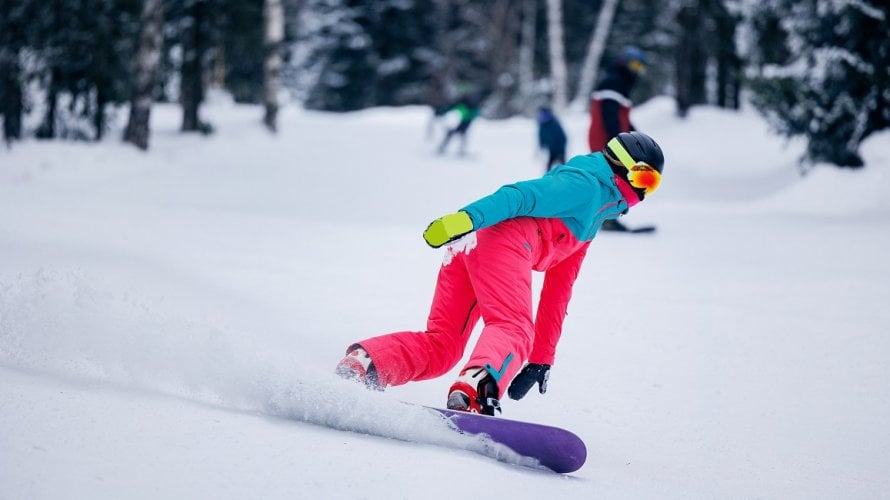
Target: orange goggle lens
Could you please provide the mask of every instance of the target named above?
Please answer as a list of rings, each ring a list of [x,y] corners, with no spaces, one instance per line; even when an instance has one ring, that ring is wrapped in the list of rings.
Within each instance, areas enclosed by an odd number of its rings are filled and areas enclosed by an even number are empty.
[[[627,66],[630,70],[638,75],[645,75],[645,66],[643,62],[638,60],[630,60]]]
[[[635,188],[643,189],[646,194],[650,194],[656,190],[660,184],[661,176],[659,172],[645,162],[639,162],[632,166],[628,171],[628,182]]]

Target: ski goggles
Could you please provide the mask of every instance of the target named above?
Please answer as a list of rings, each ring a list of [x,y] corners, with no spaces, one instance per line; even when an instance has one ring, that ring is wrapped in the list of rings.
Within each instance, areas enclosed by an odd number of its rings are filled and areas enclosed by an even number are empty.
[[[627,170],[627,180],[632,187],[642,189],[646,195],[650,194],[656,190],[660,184],[661,174],[656,169],[645,162],[641,161],[635,161],[616,137],[610,140],[607,145],[610,150]]]
[[[645,65],[642,61],[635,59],[628,61],[627,66],[629,70],[638,75],[644,75],[646,70]]]

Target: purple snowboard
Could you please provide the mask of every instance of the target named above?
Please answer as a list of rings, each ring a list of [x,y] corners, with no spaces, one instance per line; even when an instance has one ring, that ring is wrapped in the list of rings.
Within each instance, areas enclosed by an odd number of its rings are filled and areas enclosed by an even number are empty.
[[[520,455],[535,459],[542,465],[558,473],[569,473],[577,470],[585,463],[587,452],[585,444],[577,435],[561,428],[482,415],[436,408],[431,408],[444,416],[459,432],[475,435],[487,435],[492,441],[507,446]]]

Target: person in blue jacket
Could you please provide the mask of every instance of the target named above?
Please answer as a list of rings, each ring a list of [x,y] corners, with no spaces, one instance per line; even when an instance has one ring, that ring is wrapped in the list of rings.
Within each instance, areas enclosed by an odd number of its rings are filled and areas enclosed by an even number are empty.
[[[375,389],[438,377],[448,372],[461,360],[474,327],[481,318],[485,325],[470,357],[449,389],[447,408],[491,415],[500,409],[499,397],[506,392],[514,399],[521,399],[536,382],[544,393],[574,283],[590,243],[605,220],[616,219],[657,189],[665,161],[661,148],[651,137],[638,132],[623,133],[610,140],[602,152],[576,156],[536,179],[513,183],[430,223],[422,235],[429,246],[437,248],[450,244],[439,272],[433,301],[425,331],[400,331],[353,342],[335,370],[343,378],[356,379]],[[532,270],[545,273],[536,315],[532,311]]]
[[[565,162],[566,153],[567,137],[563,128],[550,107],[542,106],[538,111],[537,117],[539,145],[540,149],[547,151],[549,156],[545,167],[545,171],[549,171],[555,166]]]

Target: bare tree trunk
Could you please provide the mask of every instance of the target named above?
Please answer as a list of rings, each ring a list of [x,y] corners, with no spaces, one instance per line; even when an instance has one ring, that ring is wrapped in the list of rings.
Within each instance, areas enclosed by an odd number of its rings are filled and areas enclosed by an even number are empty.
[[[132,143],[142,150],[147,150],[150,132],[150,114],[153,101],[153,93],[158,72],[161,52],[163,20],[163,0],[144,0],[141,18],[141,30],[136,62],[134,85],[128,122],[124,136],[124,141]]]
[[[279,108],[278,97],[280,86],[282,59],[281,52],[284,35],[284,14],[282,0],[264,0],[264,18],[265,24],[264,37],[265,49],[264,72],[264,101],[265,111],[264,122],[271,132],[277,132],[277,117]]]
[[[206,125],[202,123],[199,117],[199,109],[204,97],[204,60],[207,47],[207,37],[205,32],[207,21],[206,4],[207,0],[192,0],[186,3],[187,19],[189,23],[185,27],[181,36],[183,57],[180,73],[180,98],[183,114],[182,131],[204,131]]]
[[[35,132],[35,136],[40,139],[51,139],[56,137],[56,121],[58,106],[59,84],[58,86],[59,75],[58,68],[52,67],[49,72],[49,82],[47,86],[46,108],[42,122]]]
[[[529,113],[533,112],[534,60],[537,14],[537,0],[523,0],[522,7],[523,19],[521,29],[521,39],[519,49],[518,73],[519,79],[519,95],[524,113]]]
[[[553,95],[552,104],[554,109],[558,112],[565,109],[567,101],[567,73],[564,44],[562,9],[562,0],[547,0],[548,16],[548,40],[550,64],[551,87]]]
[[[93,116],[93,122],[95,129],[95,135],[94,140],[98,142],[103,139],[107,121],[106,118],[105,107],[109,102],[107,89],[105,81],[96,82],[95,89],[95,113]]]
[[[602,4],[596,25],[591,37],[580,77],[580,81],[576,96],[572,103],[572,108],[580,111],[587,108],[589,97],[597,81],[598,71],[601,60],[611,28],[619,0],[605,0]]]
[[[516,79],[511,70],[516,60],[518,33],[518,11],[512,7],[512,0],[497,0],[493,5],[491,10],[490,37],[491,42],[490,63],[492,81],[490,86],[493,90],[488,103],[492,118],[506,118],[514,112],[510,108],[512,94],[515,93]]]

